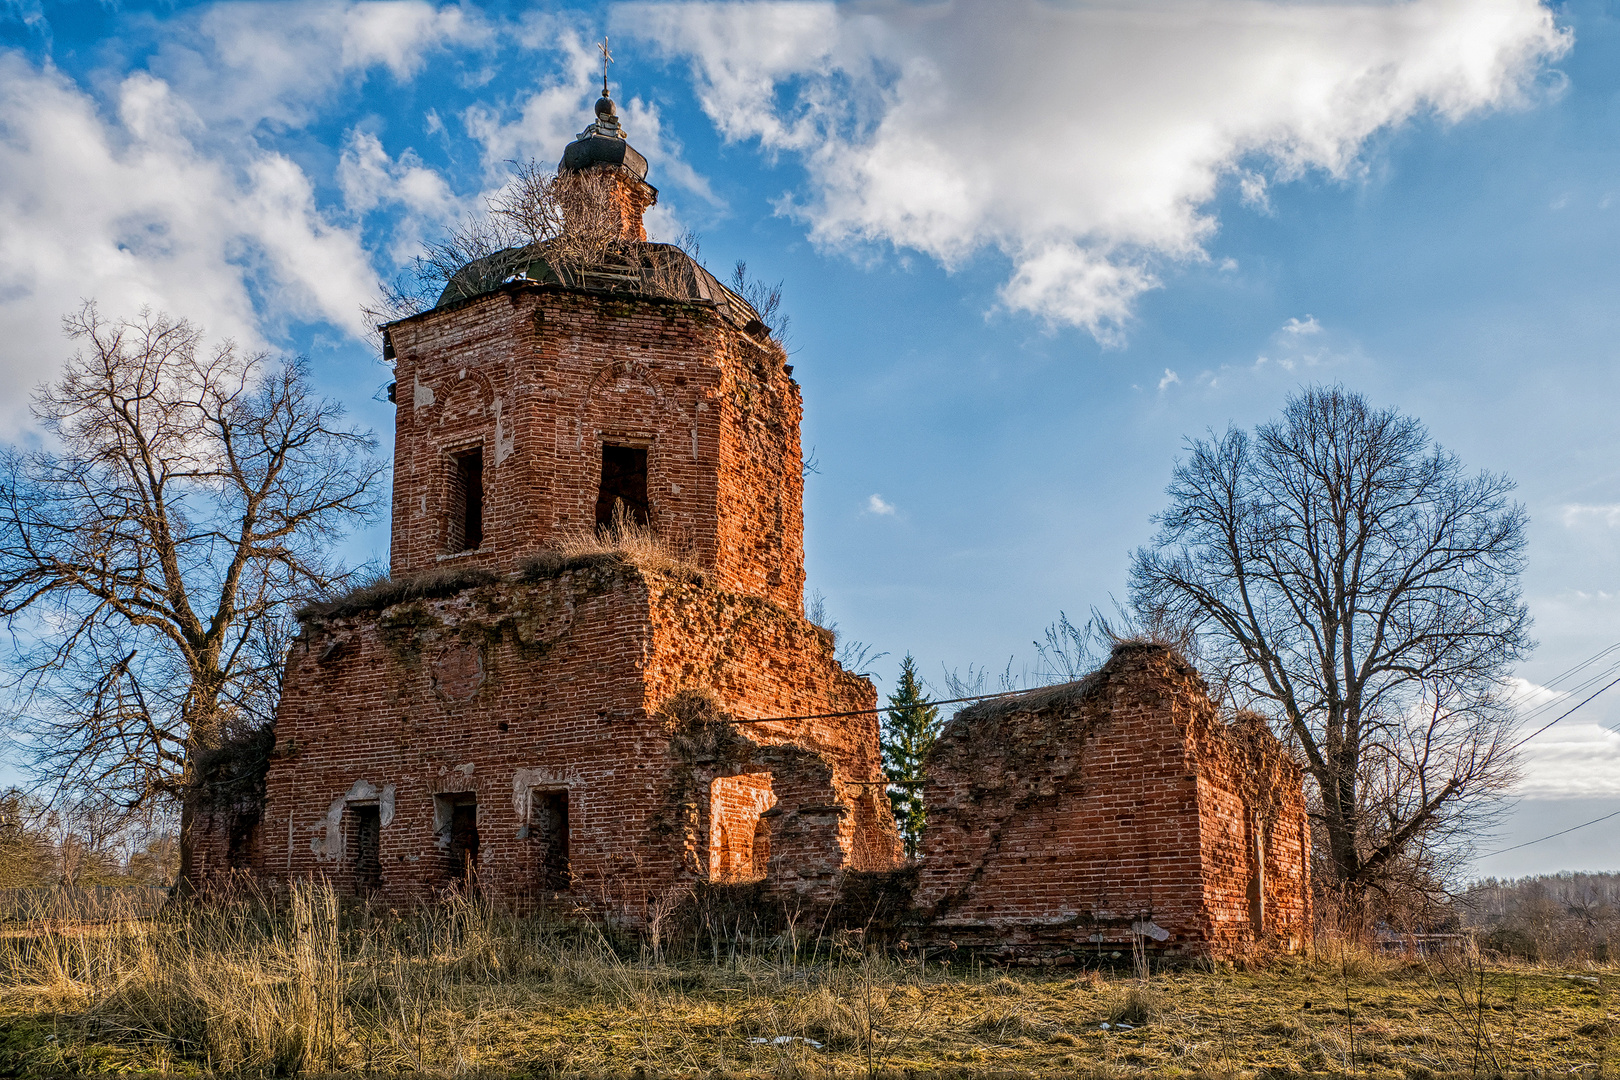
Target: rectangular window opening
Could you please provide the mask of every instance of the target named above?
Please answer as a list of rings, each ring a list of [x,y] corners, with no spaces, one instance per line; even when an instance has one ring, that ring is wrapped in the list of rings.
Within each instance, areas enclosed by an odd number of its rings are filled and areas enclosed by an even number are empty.
[[[369,896],[381,887],[381,875],[380,836],[381,828],[380,807],[374,804],[351,804],[348,808],[350,819],[350,848],[355,891],[358,896]]]
[[[599,528],[613,526],[616,508],[623,519],[644,526],[649,523],[648,474],[648,448],[603,444],[601,478],[596,508],[596,522]]]
[[[477,820],[478,806],[474,792],[434,795],[435,829],[446,858],[446,874],[449,881],[457,885],[470,886],[476,883],[480,842]]]
[[[483,544],[483,453],[481,447],[454,454],[450,496],[450,532],[448,548],[452,553],[478,550]]]
[[[545,890],[564,891],[570,890],[568,791],[564,790],[532,791],[530,807],[530,838],[537,846],[537,868],[540,887]]]

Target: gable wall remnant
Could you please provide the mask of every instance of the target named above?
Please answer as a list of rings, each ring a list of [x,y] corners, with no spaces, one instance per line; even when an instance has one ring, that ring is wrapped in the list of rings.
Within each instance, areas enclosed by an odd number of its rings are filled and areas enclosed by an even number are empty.
[[[915,902],[933,932],[1006,949],[1110,952],[1130,948],[1135,936],[1159,950],[1226,955],[1260,944],[1299,947],[1309,927],[1308,835],[1299,769],[1261,724],[1223,725],[1197,673],[1169,648],[1127,643],[1098,672],[1078,682],[963,710],[947,725],[929,758],[925,797],[928,819]],[[1263,907],[1250,903],[1256,882],[1263,888]]]

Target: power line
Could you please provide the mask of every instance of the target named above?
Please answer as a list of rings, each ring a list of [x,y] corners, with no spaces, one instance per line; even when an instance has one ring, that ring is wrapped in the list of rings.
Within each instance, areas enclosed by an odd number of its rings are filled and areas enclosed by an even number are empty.
[[[1549,687],[1581,670],[1606,655],[1620,648],[1620,641],[1600,651],[1563,672],[1551,678],[1545,685]]]
[[[799,716],[754,718],[731,720],[737,724],[752,724],[772,722],[790,722],[880,714],[896,711],[894,705],[875,708]],[[955,699],[931,700],[916,703],[920,707],[926,707],[990,700],[1032,694],[1051,687],[1035,687],[1026,689],[963,697]]]
[[[1573,707],[1516,742],[1509,750],[1515,750],[1578,710],[1609,689],[1620,683],[1620,678],[1616,678],[1602,687]]]
[[[1590,686],[1620,672],[1620,659],[1614,659],[1595,673],[1589,674],[1573,685],[1560,688],[1559,684],[1620,649],[1620,641],[1605,648],[1540,684],[1542,688],[1556,692],[1555,696],[1550,699],[1530,708],[1521,715],[1521,720],[1529,720],[1558,706],[1562,700],[1581,692]]]
[[[1620,816],[1620,809],[1601,817],[1537,839],[1487,853],[1477,857],[1482,859],[1527,847],[1573,832],[1615,817]]]
[[[1521,714],[1521,720],[1530,720],[1560,706],[1571,697],[1584,691],[1592,686],[1620,673],[1620,660],[1600,669],[1573,685],[1555,691],[1555,696],[1529,709]],[[1545,689],[1553,690],[1553,686],[1549,685]]]

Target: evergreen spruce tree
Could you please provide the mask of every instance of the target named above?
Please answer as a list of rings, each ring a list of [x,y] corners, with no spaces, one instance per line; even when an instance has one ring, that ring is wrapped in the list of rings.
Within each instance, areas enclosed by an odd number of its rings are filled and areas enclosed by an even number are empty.
[[[925,820],[922,783],[925,777],[924,761],[942,726],[937,707],[927,704],[912,656],[908,653],[903,660],[898,688],[889,697],[889,707],[882,722],[881,745],[886,776],[891,783],[888,793],[907,858],[917,858]]]

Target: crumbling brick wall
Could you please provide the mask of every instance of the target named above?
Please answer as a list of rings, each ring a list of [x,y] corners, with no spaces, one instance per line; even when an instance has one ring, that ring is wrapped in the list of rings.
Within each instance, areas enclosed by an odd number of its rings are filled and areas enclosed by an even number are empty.
[[[933,932],[1006,949],[1070,954],[1126,949],[1135,933],[1156,949],[1226,955],[1253,943],[1300,944],[1308,921],[1308,869],[1299,855],[1306,828],[1299,770],[1261,725],[1222,725],[1199,675],[1169,648],[1127,643],[1098,672],[1076,683],[963,710],[946,727],[928,760],[927,818],[916,903]],[[1258,926],[1251,918],[1257,851],[1263,871],[1264,920]]]
[[[877,719],[870,715],[804,723],[736,724],[730,720],[871,709],[876,697],[870,683],[839,669],[825,633],[769,600],[720,591],[696,578],[644,570],[609,557],[492,579],[443,597],[394,602],[378,610],[311,616],[290,658],[261,833],[261,872],[280,878],[328,877],[348,891],[366,891],[353,840],[356,815],[375,812],[380,828],[376,889],[385,899],[423,900],[456,883],[456,866],[470,862],[480,887],[515,901],[544,898],[553,887],[536,806],[567,814],[570,900],[636,921],[657,896],[685,880],[711,877],[713,779],[767,776],[774,804],[766,809],[771,887],[827,904],[843,871],[876,862],[892,866],[899,848],[892,820],[872,811]],[[667,704],[685,694],[708,703],[700,716],[670,716]],[[455,835],[458,804],[476,825],[476,852]]]
[[[259,864],[262,838],[261,822],[265,801],[265,782],[274,748],[274,733],[267,728],[242,732],[199,756],[185,808],[191,851],[192,884],[207,888],[221,885],[238,875],[251,874]]]

